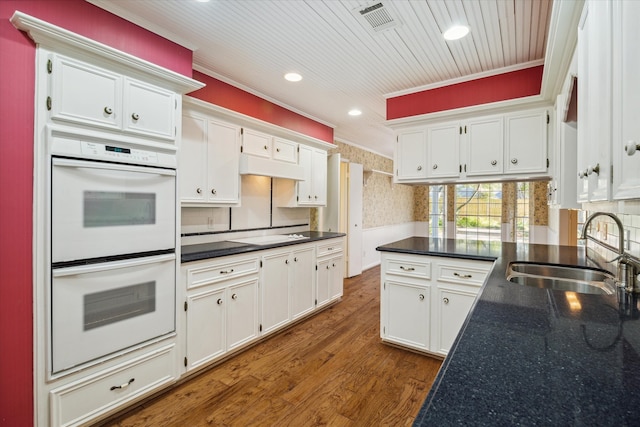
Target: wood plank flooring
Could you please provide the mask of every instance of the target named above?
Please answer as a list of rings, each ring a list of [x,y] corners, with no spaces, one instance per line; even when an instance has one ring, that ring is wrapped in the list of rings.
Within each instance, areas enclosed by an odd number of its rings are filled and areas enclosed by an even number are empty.
[[[141,426],[400,426],[411,425],[431,386],[441,364],[439,360],[382,344],[379,335],[380,291],[380,271],[378,266],[344,282],[344,295],[342,301],[330,308],[270,338],[201,374],[118,416],[103,422],[102,426],[136,427]]]

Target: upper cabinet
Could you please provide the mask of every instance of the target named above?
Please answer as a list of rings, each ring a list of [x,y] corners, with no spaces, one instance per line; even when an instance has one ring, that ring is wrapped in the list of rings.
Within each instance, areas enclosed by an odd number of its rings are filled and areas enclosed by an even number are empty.
[[[242,152],[246,154],[291,163],[297,163],[298,143],[257,131],[247,128],[243,128],[241,132],[242,134]]]
[[[47,62],[47,72],[50,76],[52,92],[47,96],[47,109],[51,115],[51,119],[84,125],[110,129],[159,139],[174,140],[176,135],[176,123],[175,118],[178,105],[178,98],[172,91],[71,58],[57,54],[51,54]]]
[[[578,202],[610,200],[611,196],[611,136],[612,104],[611,91],[612,87],[611,46],[612,2],[587,0],[578,31],[578,152],[577,163],[579,178],[577,192]]]
[[[395,158],[396,173],[394,177],[395,182],[416,183],[472,181],[485,180],[508,180],[525,177],[539,177],[548,175],[548,117],[546,109],[535,109],[499,115],[485,116],[449,122],[424,125],[398,131]]]
[[[304,169],[304,180],[294,181],[287,179],[275,179],[273,188],[274,204],[280,207],[315,207],[326,206],[327,200],[327,152],[325,150],[304,145],[299,145],[298,165]]]
[[[240,143],[240,127],[213,117],[205,113],[186,106],[183,112],[181,149],[179,157],[180,185],[180,199],[183,206],[222,205],[238,206],[240,202],[240,186],[239,165]]]
[[[640,174],[638,170],[640,166],[640,121],[637,116],[640,109],[640,52],[637,47],[640,39],[640,2],[634,1],[620,1],[613,4],[613,17],[615,25],[613,27],[613,131],[612,144],[613,170],[613,199],[620,199],[640,198]]]

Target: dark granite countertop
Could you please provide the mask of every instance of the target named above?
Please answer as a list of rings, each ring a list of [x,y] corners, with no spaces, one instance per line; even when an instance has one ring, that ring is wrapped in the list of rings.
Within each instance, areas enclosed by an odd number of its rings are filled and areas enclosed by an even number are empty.
[[[301,244],[345,236],[345,233],[308,231],[295,233],[309,238],[304,239],[281,242],[263,245],[258,245],[228,241],[224,241],[200,244],[188,245],[181,246],[181,262],[183,263],[207,259],[239,254],[292,245]]]
[[[507,281],[505,275],[509,262],[518,260],[582,266],[595,265],[588,258],[583,247],[504,243],[473,242],[458,240],[411,238],[379,247],[380,251],[480,259],[496,259],[495,264],[458,336],[445,360],[413,426],[440,426],[463,425],[486,426],[640,426],[640,305],[637,297],[623,294],[608,296],[579,294],[521,286]]]

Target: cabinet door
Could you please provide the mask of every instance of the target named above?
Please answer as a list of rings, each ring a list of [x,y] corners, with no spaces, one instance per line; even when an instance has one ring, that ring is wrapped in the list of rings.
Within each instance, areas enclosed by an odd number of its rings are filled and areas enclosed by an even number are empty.
[[[312,170],[313,164],[313,148],[305,146],[300,146],[298,161],[298,164],[304,169],[305,173],[304,181],[297,181],[298,205],[309,205],[314,203],[313,193],[314,189],[312,185],[312,180],[314,179]]]
[[[578,104],[577,139],[577,147],[576,158],[578,179],[576,183],[576,195],[578,204],[589,200],[589,182],[587,172],[588,165],[590,160],[589,145],[588,106],[591,102],[591,96],[589,92],[589,84],[590,78],[588,64],[589,51],[588,47],[589,43],[589,28],[588,5],[586,5],[583,13],[587,13],[587,18],[583,20],[583,25],[578,28],[577,60],[578,76],[577,82],[578,86],[578,93],[580,97]]]
[[[289,274],[290,252],[266,255],[261,258],[263,264],[261,278],[262,297],[261,314],[263,330],[263,334],[271,331],[287,323],[290,319],[289,298]]]
[[[225,311],[226,305],[224,288],[216,288],[195,294],[187,298],[188,307],[187,314],[187,358],[188,362],[187,369],[191,370],[210,361],[225,353],[225,328],[226,316]]]
[[[395,154],[396,180],[400,181],[407,180],[423,179],[427,177],[426,158],[426,133],[424,129],[406,131],[398,134]]]
[[[123,125],[123,130],[159,138],[174,140],[176,131],[175,120],[175,114],[177,106],[177,100],[174,92],[133,79],[125,78],[124,84]]]
[[[271,156],[272,144],[273,138],[269,135],[249,129],[243,127],[242,132],[242,145],[244,153],[262,157],[270,158]]]
[[[500,175],[503,171],[503,137],[504,133],[502,117],[492,117],[471,121],[462,127],[465,135],[467,163],[462,167],[467,176]]]
[[[209,120],[208,125],[208,178],[207,195],[208,201],[215,203],[228,204],[238,203],[240,198],[240,190],[239,159],[240,150],[239,143],[239,128],[229,123],[215,120]]]
[[[55,55],[52,59],[51,85],[52,89],[51,98],[51,118],[55,119],[114,129],[121,129],[123,114],[122,107],[122,79],[120,75],[108,71],[85,63],[61,56]]]
[[[344,261],[342,256],[336,257],[331,260],[331,267],[329,271],[329,296],[331,300],[339,298],[343,295],[344,266]]]
[[[432,126],[427,129],[427,176],[431,178],[437,178],[458,177],[460,174],[460,154],[459,150],[460,132],[461,126],[457,123],[440,126]]]
[[[331,259],[326,259],[318,262],[318,268],[316,278],[316,306],[319,307],[326,304],[330,301],[330,296],[331,292],[330,288],[331,268]]]
[[[208,168],[207,161],[207,122],[206,118],[184,112],[182,119],[182,133],[181,144],[179,154],[179,170],[180,198],[181,202],[201,203],[205,201],[206,194],[208,194],[207,179]]]
[[[327,153],[323,150],[314,149],[312,152],[312,184],[313,204],[316,206],[326,206],[327,179]]]
[[[382,308],[385,312],[385,320],[382,333],[384,339],[412,347],[425,350],[429,350],[430,328],[430,287],[386,280],[384,284]]]
[[[445,355],[448,353],[464,322],[475,300],[476,294],[452,289],[442,288],[438,287],[438,318],[433,322],[437,330],[435,337],[438,342],[432,347],[432,351]]]
[[[295,319],[312,311],[315,306],[315,249],[312,247],[292,252],[291,274],[291,307],[292,313],[291,318]]]
[[[538,173],[547,171],[547,114],[546,110],[541,110],[523,114],[506,115],[505,121],[506,147],[504,165],[504,173]]]
[[[630,199],[640,198],[640,150],[636,150],[632,155],[628,155],[624,147],[630,145],[630,152],[640,144],[640,120],[638,120],[638,111],[640,111],[640,101],[637,97],[640,93],[640,56],[638,52],[638,40],[640,40],[640,27],[638,23],[640,16],[640,3],[636,1],[615,2],[614,22],[619,24],[614,27],[614,74],[613,78],[614,86],[614,103],[613,107],[614,129],[612,152],[614,163],[614,182],[613,199]]]
[[[297,156],[298,144],[292,141],[285,140],[280,138],[274,138],[273,143],[273,159],[276,160],[285,161],[291,163],[297,163]]]
[[[252,279],[247,281],[229,286],[227,289],[227,351],[230,351],[251,341],[259,335],[258,327],[259,323],[258,314],[258,279]]]

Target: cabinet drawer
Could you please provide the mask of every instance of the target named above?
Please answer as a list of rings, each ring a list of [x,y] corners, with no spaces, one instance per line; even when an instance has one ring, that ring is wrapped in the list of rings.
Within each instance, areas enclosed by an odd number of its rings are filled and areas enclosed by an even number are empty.
[[[317,249],[317,257],[319,258],[324,256],[328,256],[343,251],[343,239],[337,240],[332,240],[327,243],[318,244]]]
[[[273,145],[273,159],[278,160],[284,161],[292,163],[297,163],[297,143],[290,141],[275,138]]]
[[[259,268],[259,262],[258,258],[247,258],[239,259],[225,259],[220,261],[192,267],[187,269],[187,289],[191,289],[211,284],[231,278],[238,277],[257,272]]]
[[[421,279],[431,279],[431,262],[423,256],[410,256],[404,255],[400,257],[388,256],[386,258],[386,274],[420,278]]]
[[[101,415],[117,409],[124,404],[149,393],[158,388],[174,381],[176,361],[174,352],[175,346],[171,345],[98,374],[53,390],[50,395],[52,426],[70,426],[85,423]]]
[[[475,262],[471,261],[470,263],[460,263],[453,261],[446,260],[438,263],[437,274],[437,281],[476,286],[481,286],[484,282],[491,267],[491,263]]]

